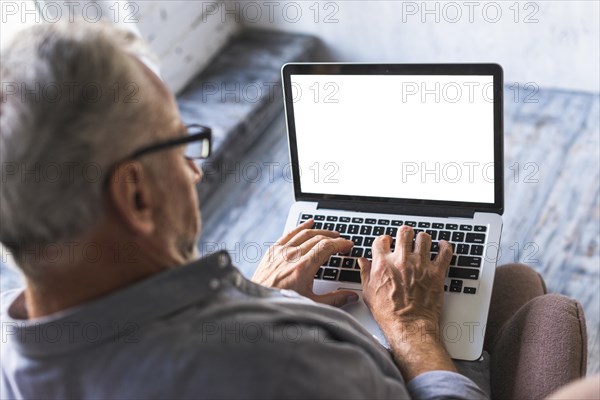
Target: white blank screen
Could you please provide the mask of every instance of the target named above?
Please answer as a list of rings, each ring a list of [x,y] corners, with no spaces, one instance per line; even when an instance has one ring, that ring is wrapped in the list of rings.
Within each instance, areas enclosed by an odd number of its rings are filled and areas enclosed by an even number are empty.
[[[300,174],[300,185],[302,193],[308,193],[467,202],[494,203],[494,162],[493,76],[440,75],[291,75],[293,107]]]

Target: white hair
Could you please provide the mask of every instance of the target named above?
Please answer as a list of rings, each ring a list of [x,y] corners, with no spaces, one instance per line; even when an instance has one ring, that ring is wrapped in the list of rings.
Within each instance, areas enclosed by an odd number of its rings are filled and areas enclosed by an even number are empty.
[[[103,190],[109,166],[148,140],[138,129],[148,112],[146,102],[142,101],[139,91],[141,65],[132,55],[142,59],[152,57],[145,43],[134,34],[105,23],[94,24],[77,21],[73,23],[40,24],[20,32],[1,53],[0,154],[1,181],[0,196],[0,241],[18,258],[22,248],[76,238],[94,226],[103,212]]]

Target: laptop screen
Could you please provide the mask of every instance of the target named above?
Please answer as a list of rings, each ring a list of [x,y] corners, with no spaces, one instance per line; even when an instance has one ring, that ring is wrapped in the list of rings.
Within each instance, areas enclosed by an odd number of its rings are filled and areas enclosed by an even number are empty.
[[[330,196],[405,199],[422,201],[491,204],[496,203],[495,137],[494,74],[318,74],[290,73],[285,105],[293,112],[293,128],[300,192]]]

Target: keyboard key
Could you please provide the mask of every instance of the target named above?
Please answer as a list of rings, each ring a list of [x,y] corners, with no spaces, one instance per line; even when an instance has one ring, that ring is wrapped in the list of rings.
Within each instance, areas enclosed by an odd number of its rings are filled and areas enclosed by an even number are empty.
[[[442,223],[433,223],[432,226],[432,228],[437,229],[442,229],[444,228],[444,224]]]
[[[357,247],[356,247],[352,249],[351,256],[354,257],[362,257],[363,255],[363,248]]]
[[[438,235],[438,239],[441,240],[450,240],[451,234],[449,231],[440,231]]]
[[[341,265],[341,259],[342,258],[333,256],[334,257],[330,257],[329,262],[329,266],[334,267],[338,267],[338,269]]]
[[[432,240],[437,240],[437,231],[429,229],[428,228],[425,232],[429,234],[430,235]]]
[[[377,223],[380,225],[386,225],[384,226],[390,225],[390,220],[384,219],[379,219]]]
[[[457,257],[456,255],[453,255],[450,262],[450,265],[456,265]]]
[[[335,230],[335,224],[331,223],[324,223],[323,228],[324,230],[328,230],[332,231]]]
[[[418,227],[423,228],[430,228],[431,224],[428,222],[419,222],[418,225]]]
[[[326,220],[329,221],[334,222],[338,221],[338,217],[336,216],[327,216]]]
[[[385,227],[381,226],[375,226],[373,229],[373,235],[378,236],[383,235],[385,232]]]
[[[400,226],[402,225],[402,221],[398,220],[392,220],[391,223],[392,226]]]
[[[323,272],[324,269],[323,268],[319,268],[319,269],[315,275],[314,278],[317,279],[321,279]]]
[[[355,217],[353,219],[352,217],[352,222],[355,223],[361,223],[361,225],[364,221],[364,219],[363,218]]]
[[[353,269],[355,265],[355,259],[351,258],[344,258],[342,262],[342,268],[344,268]]]
[[[465,241],[469,243],[474,243],[481,244],[485,243],[485,234],[471,233],[467,233],[466,235],[466,239]]]
[[[301,219],[306,220],[313,218],[314,217],[310,214],[302,214],[301,217]]]
[[[465,233],[463,232],[453,232],[451,241],[454,242],[460,242],[464,241]]]
[[[467,244],[458,244],[457,247],[457,251],[456,249],[457,254],[469,254],[469,245]]]
[[[406,225],[413,227],[416,227],[417,225],[418,224],[414,221],[406,221],[405,224]]]
[[[464,287],[463,290],[464,293],[472,294],[476,294],[476,288],[472,287]]]
[[[415,239],[416,237],[420,232],[424,232],[424,230],[422,229],[414,229],[413,232],[414,230]]]
[[[366,224],[370,224],[373,225],[377,223],[376,219],[372,218],[366,218],[365,221]]]
[[[314,226],[313,224],[313,229],[322,229],[323,225],[323,223],[319,222],[315,222]]]
[[[349,217],[340,217],[340,222],[347,223],[351,222],[351,218]]]
[[[350,236],[345,234],[341,234],[340,237],[346,240],[351,240],[351,237]]]
[[[350,256],[350,251],[352,250],[350,250],[344,253],[338,253],[338,255],[348,257]]]
[[[485,226],[475,226],[474,229],[475,232],[485,232],[487,231],[487,227]]]
[[[484,247],[483,245],[479,245],[473,244],[475,245],[471,245],[471,255],[483,255],[483,251]]]
[[[359,233],[360,226],[358,225],[349,225],[347,233],[348,232],[350,234],[355,234]]]
[[[444,285],[444,291],[448,291],[448,285]]]
[[[363,225],[360,230],[360,234],[365,235],[371,235],[372,229],[372,227],[370,226]]]
[[[445,227],[445,229],[450,230],[456,230],[458,229],[458,225],[456,224],[446,224]]]
[[[314,217],[315,221],[323,221],[325,220],[325,216],[321,215],[315,215]]]
[[[460,230],[463,231],[472,231],[472,226],[470,225],[460,225]]]
[[[347,225],[346,224],[342,224],[338,223],[337,225],[336,223],[335,230],[338,231],[340,233],[346,233],[347,227]]]
[[[337,269],[326,268],[323,273],[322,278],[322,279],[327,280],[335,280],[337,279],[338,271]]]
[[[460,256],[456,265],[461,266],[472,267],[479,268],[481,265],[481,258],[478,257]]]
[[[460,293],[462,290],[462,281],[454,279],[452,279],[450,285],[450,292],[456,292]]]
[[[368,259],[372,259],[372,249],[370,248],[366,249],[365,248],[365,252],[364,257]]]
[[[340,273],[339,277],[339,281],[350,282],[359,283],[361,282],[360,275],[360,271],[352,270],[354,271],[346,270],[341,270]]]
[[[364,244],[365,247],[371,247],[375,238],[376,237],[365,237]]]
[[[392,227],[387,227],[386,230],[385,234],[391,236],[393,238],[395,238],[397,235],[398,228]]]
[[[353,236],[351,240],[352,240],[355,246],[362,246],[363,241],[363,237],[359,236]]]
[[[477,269],[459,268],[450,267],[452,268],[449,268],[449,272],[448,277],[452,278],[469,279],[475,280],[478,279],[479,275],[479,270]]]
[[[432,242],[431,248],[430,251],[433,252],[438,252],[439,250],[439,242]]]

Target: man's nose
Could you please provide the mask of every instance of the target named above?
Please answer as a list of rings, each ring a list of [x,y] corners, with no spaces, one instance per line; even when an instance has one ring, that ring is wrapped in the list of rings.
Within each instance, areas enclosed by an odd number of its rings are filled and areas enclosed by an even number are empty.
[[[198,161],[193,160],[189,159],[191,160],[188,160],[192,169],[192,171],[194,175],[194,184],[198,184],[202,180],[203,174],[201,169],[197,162]]]

